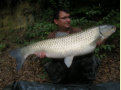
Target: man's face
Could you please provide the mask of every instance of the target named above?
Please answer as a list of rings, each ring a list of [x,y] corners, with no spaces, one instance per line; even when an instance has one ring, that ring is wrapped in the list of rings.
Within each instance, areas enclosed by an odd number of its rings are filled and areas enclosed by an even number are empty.
[[[59,28],[66,28],[64,29],[69,28],[70,28],[70,20],[71,22],[70,18],[70,14],[63,11],[60,11],[59,14],[59,18],[58,19],[54,19],[54,23],[58,25]]]

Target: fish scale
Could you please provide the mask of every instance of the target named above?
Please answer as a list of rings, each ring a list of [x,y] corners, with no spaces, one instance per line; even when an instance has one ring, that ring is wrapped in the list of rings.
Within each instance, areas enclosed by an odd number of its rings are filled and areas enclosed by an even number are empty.
[[[64,58],[64,61],[67,67],[70,67],[71,64],[74,56],[83,55],[90,53],[94,51],[96,47],[96,43],[98,40],[102,40],[102,41],[107,38],[113,33],[115,32],[116,28],[115,26],[111,25],[100,25],[102,26],[98,26],[84,30],[84,31],[72,34],[67,35],[65,34],[66,36],[54,38],[53,39],[49,39],[41,41],[38,42],[27,46],[19,49],[12,50],[10,53],[10,55],[16,59],[17,63],[17,70],[19,70],[22,66],[22,65],[27,57],[31,54],[37,53],[41,53],[40,54],[44,52],[48,58]]]

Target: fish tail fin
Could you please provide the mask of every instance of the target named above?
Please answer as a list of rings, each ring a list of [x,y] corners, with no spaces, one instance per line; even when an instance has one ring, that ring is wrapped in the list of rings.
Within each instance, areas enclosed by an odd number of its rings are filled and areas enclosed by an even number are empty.
[[[20,48],[16,48],[18,49],[15,49],[9,52],[9,53],[12,57],[16,59],[17,66],[16,68],[17,72],[22,66],[25,60],[26,59],[25,54],[22,53]]]

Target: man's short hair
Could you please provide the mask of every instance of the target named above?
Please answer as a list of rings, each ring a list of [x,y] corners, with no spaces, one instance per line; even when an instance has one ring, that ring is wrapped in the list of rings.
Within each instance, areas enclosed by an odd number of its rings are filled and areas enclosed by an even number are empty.
[[[59,15],[60,11],[65,11],[63,12],[69,13],[69,10],[61,9],[59,9],[54,12],[54,16],[53,19],[59,19]]]

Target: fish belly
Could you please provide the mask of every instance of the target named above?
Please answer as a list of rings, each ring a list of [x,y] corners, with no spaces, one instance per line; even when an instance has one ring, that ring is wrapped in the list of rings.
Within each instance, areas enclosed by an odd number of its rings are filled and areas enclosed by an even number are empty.
[[[54,49],[56,50],[46,52],[46,56],[50,58],[64,58],[70,56],[76,56],[83,55],[93,52],[96,47],[96,45],[91,46],[93,45],[87,45],[79,48],[78,47],[74,48],[74,47],[67,50],[68,49],[64,50],[63,48],[60,50]]]

